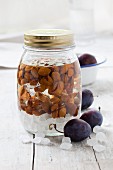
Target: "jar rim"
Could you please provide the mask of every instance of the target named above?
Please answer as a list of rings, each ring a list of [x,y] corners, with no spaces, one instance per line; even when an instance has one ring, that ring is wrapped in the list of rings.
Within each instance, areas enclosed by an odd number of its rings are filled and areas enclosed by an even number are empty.
[[[49,52],[47,51],[52,52],[57,52],[68,51],[75,48],[77,46],[74,45],[65,47],[64,49],[64,47],[60,48],[38,48],[25,45],[22,47],[26,50],[30,51],[43,52]]]
[[[71,31],[71,30],[55,29],[38,29],[36,30],[32,30],[25,33],[24,34],[24,42],[25,46],[28,46],[38,48],[65,48],[71,46],[73,46],[75,44],[74,41],[74,35]]]

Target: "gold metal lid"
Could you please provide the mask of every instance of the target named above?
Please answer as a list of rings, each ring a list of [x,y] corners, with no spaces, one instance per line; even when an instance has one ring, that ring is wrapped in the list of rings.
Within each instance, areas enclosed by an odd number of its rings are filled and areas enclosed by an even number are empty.
[[[39,48],[61,48],[70,46],[74,45],[74,37],[73,33],[69,30],[57,29],[36,29],[38,30],[33,30],[29,31],[24,34],[24,44],[27,46]]]

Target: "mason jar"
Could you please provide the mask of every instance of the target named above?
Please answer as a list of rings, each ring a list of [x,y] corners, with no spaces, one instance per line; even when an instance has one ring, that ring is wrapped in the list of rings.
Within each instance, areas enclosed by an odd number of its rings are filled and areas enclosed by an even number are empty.
[[[76,57],[74,38],[73,34],[69,30],[51,29],[53,30],[44,29],[42,30],[35,30],[24,33],[24,49],[25,49],[18,67],[17,80],[18,81],[17,86],[18,101],[19,115],[23,124],[24,128],[29,132],[34,134],[39,132],[40,133],[44,133],[49,136],[59,135],[54,128],[50,128],[50,125],[55,124],[60,131],[63,131],[63,128],[67,121],[79,115],[81,108],[81,80],[80,67],[77,56]]]

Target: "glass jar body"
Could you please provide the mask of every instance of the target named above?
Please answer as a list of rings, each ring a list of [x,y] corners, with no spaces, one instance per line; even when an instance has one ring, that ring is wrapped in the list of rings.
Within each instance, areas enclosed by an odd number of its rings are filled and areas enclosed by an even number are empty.
[[[71,48],[61,49],[50,50],[44,49],[38,49],[26,48],[22,57],[20,63],[18,67],[17,79],[18,81],[17,85],[18,103],[19,113],[20,117],[25,129],[31,133],[35,133],[40,132],[44,133],[47,135],[52,136],[59,135],[53,128],[51,131],[50,126],[52,124],[56,124],[57,128],[61,131],[63,131],[63,128],[67,121],[74,117],[78,116],[81,109],[81,78],[79,62],[75,53],[75,47],[69,47]]]

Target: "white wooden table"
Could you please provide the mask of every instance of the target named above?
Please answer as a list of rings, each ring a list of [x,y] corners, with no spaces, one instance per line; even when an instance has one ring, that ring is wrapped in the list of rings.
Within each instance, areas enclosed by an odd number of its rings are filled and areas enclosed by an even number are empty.
[[[105,123],[107,122],[109,126],[104,126],[107,132],[107,139],[109,143],[106,150],[100,153],[95,152],[92,147],[88,147],[84,145],[84,142],[78,143],[74,143],[71,151],[60,150],[59,146],[61,142],[62,137],[52,137],[49,139],[57,145],[53,146],[42,146],[30,144],[22,144],[19,139],[21,135],[26,134],[26,133],[19,119],[17,111],[16,88],[16,69],[5,69],[7,70],[0,69],[0,129],[0,170],[113,170],[113,64],[112,60],[113,52],[112,53],[113,45],[113,41],[111,38],[110,40],[106,39],[104,45],[99,46],[98,44],[94,47],[88,48],[90,52],[97,52],[102,51],[101,55],[108,51],[110,56],[111,53],[110,63],[107,67],[99,68],[97,79],[96,83],[86,87],[87,88],[92,90],[95,96],[100,96],[95,98],[94,105],[97,109],[99,105],[101,107],[101,111],[104,117]],[[35,156],[33,161],[34,150],[35,152]],[[88,51],[86,49],[82,51]],[[103,42],[103,40],[99,43]]]
[[[92,147],[85,147],[84,142],[78,143],[74,143],[71,151],[60,150],[59,146],[61,142],[61,137],[55,137],[49,138],[57,144],[54,146],[44,146],[34,145],[35,149],[34,170],[93,170],[112,170],[113,168],[113,109],[113,67],[108,68],[100,68],[98,74],[96,83],[92,85],[87,87],[92,90],[95,96],[97,95],[100,97],[95,98],[95,107],[101,106],[102,110],[102,114],[104,115],[106,121],[110,124],[109,127],[105,127],[108,132],[108,138],[107,138],[110,143],[105,151],[101,153],[98,153],[93,150]],[[1,119],[0,126],[0,170],[32,170],[33,156],[33,144],[22,144],[19,139],[20,135],[25,134],[26,133],[21,124],[17,113],[16,92],[16,70],[0,70],[0,121]]]

